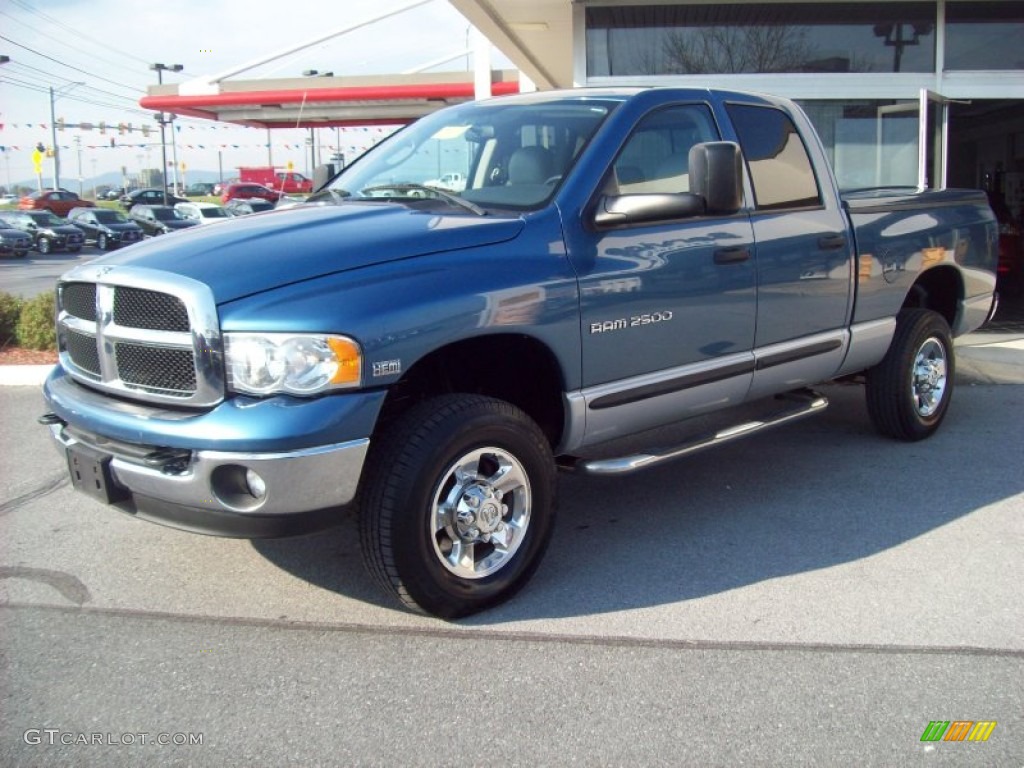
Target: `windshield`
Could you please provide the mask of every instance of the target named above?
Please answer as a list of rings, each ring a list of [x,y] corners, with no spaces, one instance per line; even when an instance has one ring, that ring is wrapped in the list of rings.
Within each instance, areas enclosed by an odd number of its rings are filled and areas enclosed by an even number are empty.
[[[600,124],[619,102],[576,96],[546,97],[539,93],[533,97],[477,102],[439,111],[398,132],[359,158],[314,199],[339,198],[415,201],[458,205],[483,214],[488,209],[530,210],[542,206],[550,198]]]
[[[168,221],[179,220],[183,217],[176,210],[169,208],[153,208],[153,212],[156,219],[162,221]]]
[[[200,215],[205,218],[226,218],[228,214],[226,212],[223,208],[204,208],[199,210]]]
[[[54,214],[47,212],[43,212],[36,214],[27,214],[26,218],[33,220],[38,226],[56,226],[64,224],[65,222]]]
[[[128,221],[127,217],[120,212],[107,209],[98,209],[94,211],[96,220],[104,224],[117,223],[123,223]]]

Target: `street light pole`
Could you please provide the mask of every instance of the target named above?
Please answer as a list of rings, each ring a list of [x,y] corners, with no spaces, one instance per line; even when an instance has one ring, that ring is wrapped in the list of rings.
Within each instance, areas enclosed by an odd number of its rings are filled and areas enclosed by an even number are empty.
[[[166,120],[163,111],[157,114],[157,120],[160,126],[162,166],[161,169],[161,179],[163,199],[164,205],[168,205],[167,186],[167,166],[166,137],[165,128],[168,121]],[[179,72],[183,70],[183,65],[179,64],[170,65],[166,65],[162,63],[155,63],[150,65],[150,69],[157,72],[158,82],[162,86],[162,72],[166,70],[168,71]]]

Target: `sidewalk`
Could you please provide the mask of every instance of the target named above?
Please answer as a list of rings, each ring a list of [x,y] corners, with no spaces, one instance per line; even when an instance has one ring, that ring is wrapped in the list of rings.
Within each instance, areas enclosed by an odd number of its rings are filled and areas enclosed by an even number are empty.
[[[1024,333],[986,333],[970,333],[955,340],[957,373],[957,382],[972,384],[1024,384]],[[2,365],[0,369],[0,386],[41,386],[52,366],[44,365]]]

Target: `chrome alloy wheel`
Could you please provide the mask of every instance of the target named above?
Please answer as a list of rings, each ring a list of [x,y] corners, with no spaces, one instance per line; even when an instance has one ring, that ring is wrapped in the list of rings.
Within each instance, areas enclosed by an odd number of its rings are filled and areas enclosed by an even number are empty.
[[[511,454],[503,449],[487,447],[474,450],[464,455],[446,470],[434,494],[431,507],[430,528],[434,551],[445,568],[460,578],[480,579],[496,572],[508,563],[522,544],[530,522],[532,501],[529,479],[521,463]]]
[[[940,340],[930,336],[919,348],[914,360],[912,386],[914,402],[914,406],[920,416],[927,418],[936,412],[942,403],[947,384],[947,370],[946,349]]]

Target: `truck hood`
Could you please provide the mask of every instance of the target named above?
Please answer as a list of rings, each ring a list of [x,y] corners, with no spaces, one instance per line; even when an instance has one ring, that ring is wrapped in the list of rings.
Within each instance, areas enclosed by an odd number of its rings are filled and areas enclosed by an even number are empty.
[[[467,214],[417,210],[395,203],[346,201],[342,204],[301,206],[284,210],[255,214],[205,227],[193,227],[170,238],[155,238],[95,261],[91,264],[130,265],[176,273],[199,281],[210,287],[218,304],[280,286],[366,266],[439,252],[496,244],[516,237],[524,225],[519,218],[479,217]]]

